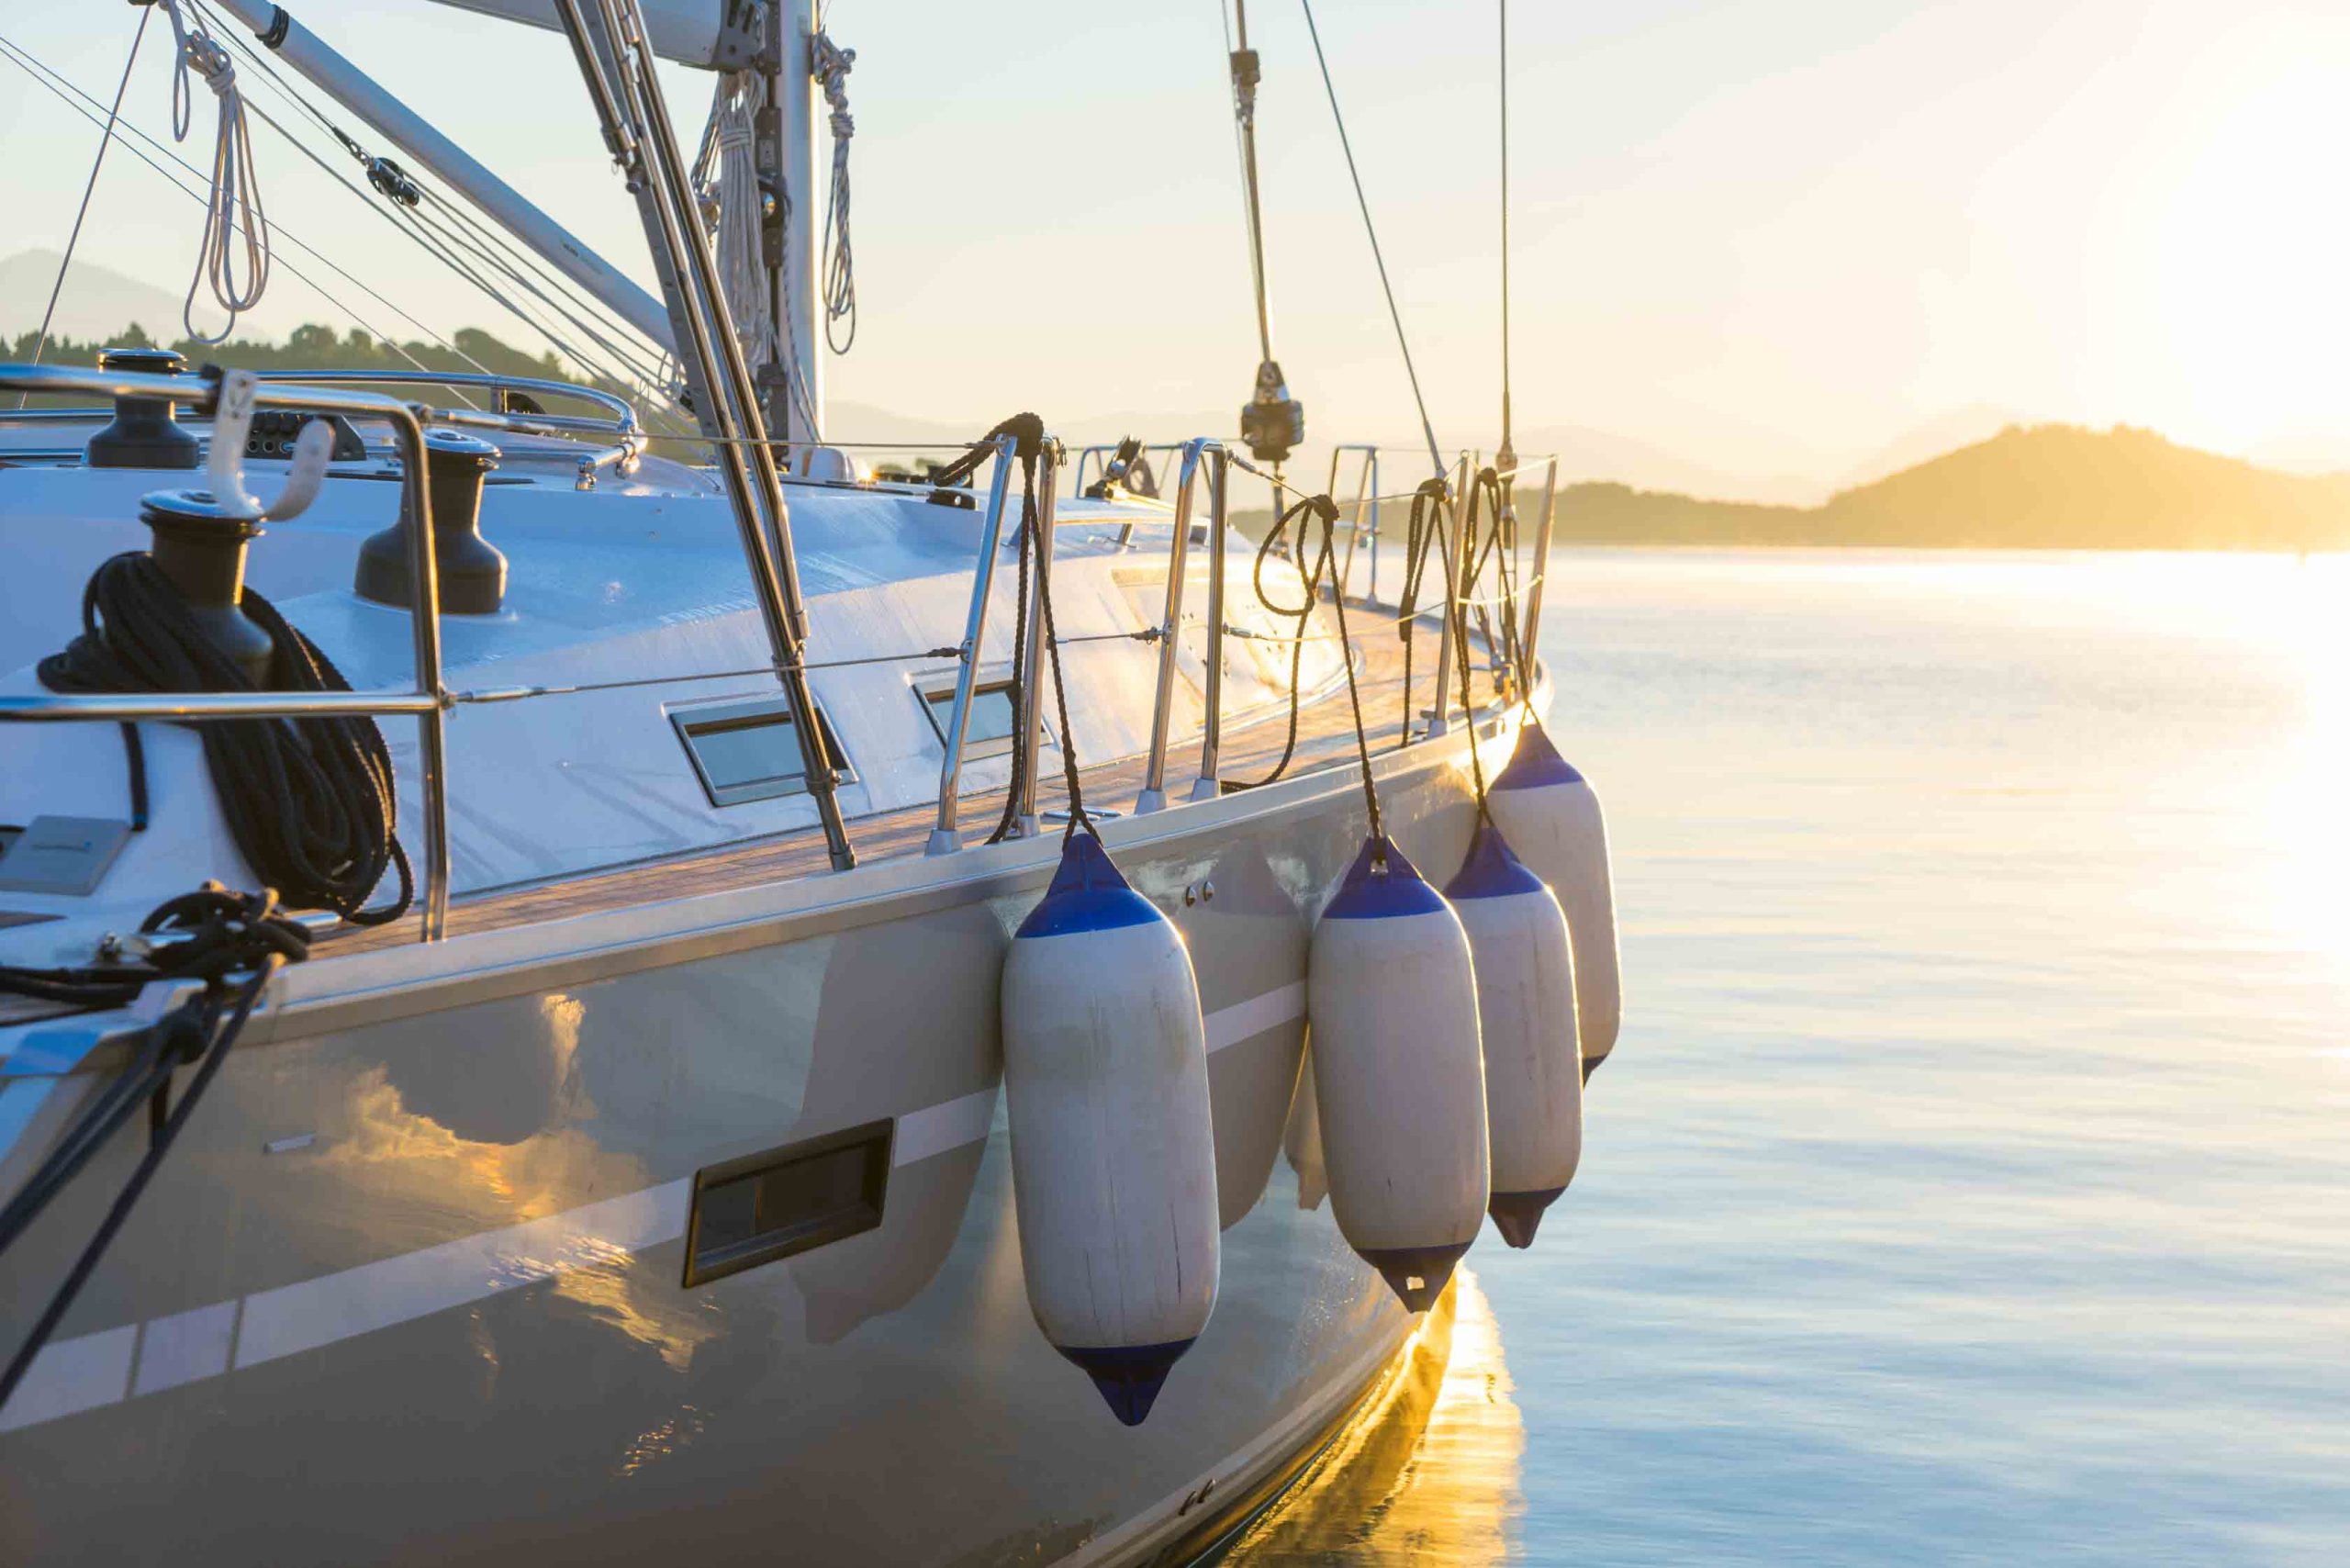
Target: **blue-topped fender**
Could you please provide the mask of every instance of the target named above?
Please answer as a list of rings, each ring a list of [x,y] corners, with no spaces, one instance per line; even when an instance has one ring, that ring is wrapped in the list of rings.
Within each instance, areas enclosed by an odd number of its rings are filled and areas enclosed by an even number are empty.
[[[1323,913],[1322,919],[1386,919],[1434,913],[1448,908],[1442,895],[1427,882],[1388,837],[1369,836]]]
[[[1469,851],[1460,870],[1443,890],[1446,898],[1454,901],[1497,898],[1547,890],[1547,884],[1512,852],[1496,824],[1481,818],[1473,834]]]
[[[1489,785],[1489,791],[1509,791],[1583,781],[1583,776],[1561,756],[1539,724],[1529,722],[1522,726],[1510,761]]]
[[[1128,885],[1094,834],[1081,831],[1065,837],[1060,861],[1044,896],[1017,928],[1014,938],[1039,937],[1113,929],[1164,919],[1160,912]]]

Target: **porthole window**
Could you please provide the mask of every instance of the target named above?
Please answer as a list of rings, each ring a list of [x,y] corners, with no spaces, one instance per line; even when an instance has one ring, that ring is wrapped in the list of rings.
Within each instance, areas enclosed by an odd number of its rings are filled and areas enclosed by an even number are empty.
[[[722,807],[807,792],[807,781],[800,744],[787,700],[780,693],[758,698],[727,700],[672,708],[668,714],[711,804]],[[842,783],[853,782],[856,775],[820,705],[816,717],[825,753]]]

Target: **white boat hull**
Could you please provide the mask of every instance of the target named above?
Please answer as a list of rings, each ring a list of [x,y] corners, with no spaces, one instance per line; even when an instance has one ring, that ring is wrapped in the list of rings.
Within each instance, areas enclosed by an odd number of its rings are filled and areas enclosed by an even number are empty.
[[[1051,868],[1054,838],[301,965],[252,1030],[0,1424],[0,1561],[718,1561],[1128,1562],[1203,1539],[1339,1415],[1401,1342],[1411,1321],[1278,1158],[1300,1072],[1307,918],[1362,834],[1359,785],[1339,770],[1109,827],[1126,876],[1182,926],[1200,977],[1222,1186],[1224,1282],[1214,1316],[1143,1428],[1124,1429],[1030,1320],[1013,1219],[995,1010],[1001,946]],[[893,1123],[888,1193],[878,1228],[690,1289],[680,1285],[693,1173],[722,1160],[881,1117]],[[6,1260],[0,1324],[20,1336],[140,1148],[136,1128],[119,1137]],[[1428,745],[1382,761],[1388,827],[1432,875],[1459,864],[1470,826],[1457,747]],[[73,1099],[61,1091],[0,1157],[0,1186],[14,1186]]]

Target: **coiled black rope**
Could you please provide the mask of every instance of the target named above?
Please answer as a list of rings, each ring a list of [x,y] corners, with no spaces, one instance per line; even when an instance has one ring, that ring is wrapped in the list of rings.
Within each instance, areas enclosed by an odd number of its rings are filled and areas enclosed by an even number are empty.
[[[1040,416],[1025,411],[1002,420],[983,439],[990,444],[1006,434],[1014,437],[1014,455],[1022,473],[1022,506],[1017,549],[1013,672],[1008,692],[1011,700],[1013,741],[1008,790],[998,821],[983,844],[1000,844],[1013,834],[1026,787],[1028,762],[1026,744],[1030,694],[1025,686],[1028,610],[1032,569],[1041,570],[1043,545],[1035,497],[1035,465],[1043,446],[1044,430]],[[976,662],[979,652],[973,648],[970,656]]]
[[[1531,656],[1523,644],[1519,623],[1514,518],[1509,494],[1497,469],[1490,465],[1475,475],[1466,504],[1463,530],[1469,563],[1463,579],[1462,597],[1473,597],[1489,564],[1493,565],[1500,592],[1500,632],[1497,639],[1483,600],[1475,606],[1490,646],[1497,649],[1496,657],[1519,683],[1521,693],[1531,691]],[[1490,525],[1481,543],[1477,533],[1481,503],[1490,517]],[[1464,701],[1468,692],[1468,676],[1463,669]],[[1494,681],[1497,700],[1502,691],[1498,676]]]
[[[1326,494],[1304,498],[1281,517],[1259,547],[1258,588],[1259,598],[1275,613],[1297,618],[1302,640],[1305,622],[1318,600],[1319,586],[1326,577],[1333,586],[1333,599],[1358,755],[1359,773],[1366,801],[1368,831],[1377,865],[1386,865],[1382,815],[1371,759],[1353,655],[1353,642],[1347,622],[1344,588],[1335,542],[1338,508]],[[1277,604],[1266,594],[1261,578],[1262,563],[1293,522],[1297,525],[1296,552],[1304,582],[1301,610]],[[1265,787],[1281,777],[1295,749],[1297,714],[1297,655],[1293,654],[1289,737],[1281,757],[1266,778],[1249,782],[1230,782],[1223,787],[1227,791]],[[1310,536],[1315,523],[1321,528],[1318,544]]]
[[[1058,739],[1069,803],[1069,834],[1080,825],[1099,834],[1084,810],[1055,625],[1043,525],[1035,499],[1035,472],[1045,443],[1044,421],[1032,411],[1007,417],[952,464],[934,472],[933,483],[945,487],[968,481],[1002,437],[1012,435],[1022,477],[1022,500],[1015,591],[1013,677],[1009,686],[1014,740],[1010,783],[1001,818],[984,843],[1001,843],[1013,835],[1026,790],[1028,761],[1026,752],[1030,704],[1038,699],[1025,684],[1030,594],[1035,594],[1053,681],[1060,727]],[[974,647],[968,656],[976,662],[979,651]]]
[[[1281,754],[1265,776],[1253,781],[1227,780],[1220,788],[1225,793],[1265,787],[1283,778],[1295,752],[1302,701],[1301,684],[1303,659],[1311,616],[1319,602],[1320,586],[1326,566],[1330,571],[1335,597],[1343,601],[1344,590],[1334,558],[1326,550],[1308,560],[1307,518],[1322,519],[1326,533],[1337,512],[1327,496],[1305,496],[1280,515],[1260,543],[1252,567],[1252,584],[1259,602],[1274,616],[1294,620],[1286,735]],[[1264,575],[1267,562],[1283,553],[1292,526],[1298,528],[1293,554],[1304,581],[1299,602],[1293,606],[1279,602],[1269,588]],[[1352,645],[1346,642],[1341,647],[1351,675]]]
[[[214,883],[162,904],[140,927],[159,939],[145,963],[115,970],[110,983],[127,990],[126,1002],[151,980],[201,978],[205,992],[158,1019],[142,1035],[123,1071],[95,1095],[5,1207],[0,1207],[0,1257],[4,1255],[144,1102],[150,1109],[150,1145],[14,1357],[0,1373],[0,1409],[4,1407],[103,1257],[220,1068],[269,980],[281,966],[308,957],[308,934],[281,913],[273,892],[234,896]],[[175,1107],[170,1104],[171,1083],[177,1069],[191,1064],[197,1068]],[[241,983],[230,979],[240,970],[251,971]]]
[[[413,873],[396,834],[397,801],[390,756],[377,725],[364,715],[218,721],[197,725],[223,814],[246,864],[291,907],[327,909],[355,924],[375,925],[398,919],[413,902]],[[255,691],[242,669],[204,634],[179,592],[150,556],[134,552],[111,557],[95,571],[83,596],[83,635],[39,665],[39,680],[52,690],[81,693]],[[250,588],[242,595],[242,610],[273,641],[266,689],[304,692],[349,691],[348,683],[323,653]],[[124,724],[136,823],[144,824],[146,793],[144,760],[135,724]],[[392,906],[369,912],[364,905],[389,869],[397,872],[399,896]]]

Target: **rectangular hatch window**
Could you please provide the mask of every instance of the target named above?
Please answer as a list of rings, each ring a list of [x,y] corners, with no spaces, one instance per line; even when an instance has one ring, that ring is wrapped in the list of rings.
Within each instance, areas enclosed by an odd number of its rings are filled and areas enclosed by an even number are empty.
[[[670,709],[669,715],[712,805],[726,806],[806,792],[807,782],[798,738],[788,704],[781,694],[746,699],[735,699]],[[853,781],[856,775],[820,705],[816,717],[827,756],[844,783]]]
[[[974,684],[966,736],[965,758],[976,759],[1005,755],[1013,748],[1016,726],[1013,679],[1008,677],[990,679],[983,678]],[[916,689],[930,724],[943,747],[946,743],[953,712],[956,678],[950,675],[919,681]],[[1040,745],[1052,745],[1048,726],[1040,731]]]

